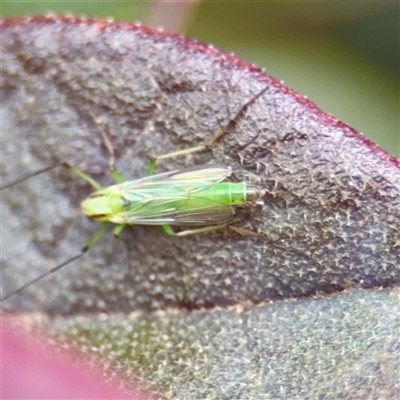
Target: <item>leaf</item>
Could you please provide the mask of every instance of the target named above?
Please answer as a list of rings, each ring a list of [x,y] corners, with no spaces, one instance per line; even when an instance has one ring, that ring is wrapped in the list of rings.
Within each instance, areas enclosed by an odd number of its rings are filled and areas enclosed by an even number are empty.
[[[164,161],[159,170],[171,170],[194,164],[217,163],[231,166],[237,179],[256,185],[264,192],[264,204],[240,210],[238,227],[258,233],[254,235],[241,235],[230,230],[184,238],[169,238],[157,227],[134,226],[123,233],[127,248],[110,235],[84,257],[7,302],[7,308],[16,311],[38,310],[54,315],[79,315],[89,312],[124,313],[174,308],[186,322],[184,310],[252,304],[341,291],[345,289],[371,289],[398,285],[400,260],[400,162],[343,123],[324,113],[308,100],[253,66],[209,46],[181,37],[135,25],[69,17],[37,17],[30,19],[5,21],[2,25],[2,48],[3,182],[8,182],[58,162],[65,161],[92,175],[104,185],[109,185],[107,138],[115,149],[117,168],[130,180],[147,175],[149,157],[205,143],[234,117],[243,105],[263,91],[245,110],[231,129],[207,152]],[[79,203],[90,191],[86,184],[67,172],[55,171],[31,179],[3,192],[3,289],[7,293],[49,268],[78,253],[96,231],[96,224],[81,218]],[[229,398],[235,397],[238,387],[246,388],[256,383],[249,378],[241,382],[243,370],[238,369],[238,378]],[[228,349],[220,369],[230,367],[232,355]],[[259,368],[269,361],[269,353],[260,352]],[[175,367],[181,350],[175,342],[175,360],[169,360]],[[156,383],[173,390],[163,375]],[[230,334],[234,349],[239,339],[234,330]],[[327,384],[334,391],[340,377]],[[194,365],[185,365],[190,375],[195,373]],[[290,385],[281,390],[288,395]],[[197,345],[204,350],[204,342]]]

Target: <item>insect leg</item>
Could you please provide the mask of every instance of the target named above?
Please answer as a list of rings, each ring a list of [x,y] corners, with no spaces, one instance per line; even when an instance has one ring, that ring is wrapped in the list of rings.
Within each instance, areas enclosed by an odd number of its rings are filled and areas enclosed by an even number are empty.
[[[156,174],[156,159],[151,159],[150,161],[148,173],[149,173],[149,176],[152,176]]]
[[[244,236],[248,235],[250,236],[254,236],[258,237],[259,235],[258,233],[251,231],[247,229],[241,228],[233,225],[229,225],[229,229],[233,230],[235,232],[240,234]]]
[[[126,242],[121,235],[120,235],[123,230],[127,225],[128,224],[119,224],[114,228],[113,233],[114,237],[125,245],[126,248],[128,248],[128,246]]]
[[[127,225],[128,224],[120,224],[118,225],[114,228],[113,233],[115,237],[120,238],[120,235],[123,230]]]
[[[185,155],[203,151],[207,150],[209,147],[206,143],[206,145],[188,148],[189,149],[180,150],[166,154],[161,155],[156,157],[155,158],[156,162],[158,160],[172,158],[182,155]]]
[[[234,126],[235,126],[239,119],[241,118],[242,114],[246,112],[249,106],[250,106],[269,89],[269,86],[266,86],[258,93],[249,100],[243,105],[241,107],[233,118],[229,121],[227,125],[223,128],[207,142],[206,143],[204,147],[208,149],[218,140],[223,136]]]
[[[172,158],[177,156],[190,154],[207,150],[209,150],[213,144],[228,132],[236,124],[243,114],[248,108],[251,105],[270,88],[267,86],[249,100],[243,105],[240,108],[234,117],[215,135],[203,145],[173,152],[155,157],[155,161],[162,159]]]
[[[125,179],[118,170],[114,169],[112,171],[111,169],[111,174],[118,184],[119,183],[124,183],[126,181]]]
[[[115,153],[114,148],[111,141],[106,133],[107,132],[101,131],[103,142],[106,148],[110,154],[109,165],[110,172],[113,177],[116,181],[118,183],[124,183],[126,180],[116,168],[115,165]]]
[[[76,175],[82,178],[83,179],[96,189],[98,190],[105,189],[98,182],[89,175],[70,165],[64,162],[61,165],[68,169]],[[117,182],[117,183],[121,183],[125,182],[125,180],[121,174],[120,175],[119,171],[114,168],[115,169],[111,170],[111,174]]]
[[[223,224],[220,225],[216,225],[205,227],[193,229],[184,230],[177,233],[168,225],[162,225],[162,227],[167,234],[171,236],[176,236],[180,237],[192,235],[196,234],[224,229],[229,225]]]
[[[98,190],[104,189],[103,188],[103,186],[102,186],[94,179],[89,175],[72,166],[65,162],[61,164],[61,165],[68,169],[73,173],[81,178],[91,185],[93,187]]]
[[[162,225],[162,228],[165,232],[166,233],[170,236],[176,236],[176,234],[172,227],[169,225]]]

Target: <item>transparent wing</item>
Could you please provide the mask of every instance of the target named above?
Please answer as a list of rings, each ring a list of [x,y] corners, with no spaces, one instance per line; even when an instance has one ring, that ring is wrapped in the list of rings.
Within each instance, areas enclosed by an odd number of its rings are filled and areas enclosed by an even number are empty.
[[[132,181],[112,186],[107,189],[116,196],[123,198],[125,203],[124,210],[116,215],[113,222],[131,224],[156,225],[168,224],[175,225],[199,225],[222,224],[228,222],[234,214],[234,208],[211,197],[203,198],[201,194],[203,190],[224,180],[231,174],[231,168],[224,165],[203,165],[186,169],[163,173]]]
[[[171,225],[192,226],[211,225],[215,225],[227,223],[231,220],[235,212],[234,208],[229,206],[222,206],[216,203],[214,208],[195,209],[182,211],[172,209],[166,210],[161,216],[159,213],[154,215],[146,214],[148,215],[134,215],[132,223],[146,225],[162,225],[166,224]]]
[[[128,193],[124,193],[122,196],[126,202],[126,206],[123,212],[118,214],[118,218],[122,218],[118,223],[153,225],[169,224],[174,225],[198,225],[221,224],[230,220],[235,212],[233,207],[208,197],[206,198],[201,197],[197,192],[202,188],[199,185],[194,188],[180,187],[149,189],[150,188],[132,190]]]
[[[187,169],[179,170],[158,174],[112,186],[109,188],[115,190],[128,191],[139,188],[147,189],[158,188],[165,186],[171,187],[172,186],[176,187],[202,183],[206,185],[217,183],[222,181],[231,175],[231,168],[227,166],[215,164],[216,165],[203,165],[192,167]]]

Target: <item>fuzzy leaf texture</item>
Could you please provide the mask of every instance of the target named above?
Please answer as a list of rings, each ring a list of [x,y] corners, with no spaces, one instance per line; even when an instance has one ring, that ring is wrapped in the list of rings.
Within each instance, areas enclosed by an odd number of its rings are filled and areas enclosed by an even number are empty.
[[[366,138],[256,67],[219,50],[183,37],[131,24],[77,18],[48,16],[2,22],[2,184],[64,160],[96,178],[104,187],[113,183],[108,169],[109,155],[105,142],[107,137],[115,148],[117,169],[129,180],[147,176],[149,157],[203,144],[231,120],[245,103],[263,91],[210,151],[161,161],[159,172],[212,162],[231,166],[236,179],[255,185],[263,192],[263,205],[239,209],[237,225],[258,235],[241,235],[228,229],[184,238],[168,237],[160,227],[133,226],[122,233],[126,246],[108,235],[84,257],[6,301],[2,307],[12,312],[40,312],[52,317],[33,325],[79,346],[102,348],[102,359],[117,359],[124,376],[142,376],[150,387],[168,398],[291,398],[304,395],[309,398],[354,398],[372,394],[389,398],[398,394],[394,349],[399,314],[397,286],[400,280],[400,162]],[[92,190],[84,181],[59,168],[31,179],[2,192],[3,238],[3,295],[79,252],[99,226],[82,217],[79,204]],[[363,321],[363,315],[370,315],[371,321]],[[168,365],[161,373],[158,365]],[[120,340],[108,342],[111,336]]]

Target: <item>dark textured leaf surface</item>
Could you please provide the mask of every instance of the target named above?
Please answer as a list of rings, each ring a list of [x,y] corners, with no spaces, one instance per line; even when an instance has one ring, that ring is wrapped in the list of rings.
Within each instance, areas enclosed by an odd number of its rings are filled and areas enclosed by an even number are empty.
[[[37,296],[38,286],[30,288],[41,308],[54,313],[103,310],[127,311],[172,306],[198,307],[306,295],[320,290],[330,292],[353,286],[360,287],[388,286],[398,282],[400,206],[398,162],[341,123],[319,111],[315,106],[256,69],[204,45],[131,25],[66,19],[55,20],[43,18],[24,23],[3,25],[3,169],[5,182],[61,160],[97,176],[105,184],[111,183],[107,168],[109,156],[104,145],[103,135],[108,136],[116,150],[118,168],[131,179],[146,175],[149,156],[204,143],[233,117],[243,104],[267,86],[266,91],[210,152],[187,159],[172,159],[159,168],[177,168],[186,164],[213,162],[231,165],[236,176],[265,189],[265,205],[243,213],[242,226],[260,232],[259,238],[223,232],[180,239],[166,237],[158,227],[134,227],[125,233],[128,249],[110,236],[85,257],[57,275],[52,284],[44,281]],[[7,242],[4,267],[7,290],[17,286],[29,276],[78,252],[97,227],[79,217],[79,203],[89,190],[79,179],[61,172],[35,178],[4,194],[9,215],[4,227]]]
[[[315,105],[256,68],[230,55],[182,37],[129,24],[69,18],[40,17],[32,19],[9,21],[2,23],[2,169],[3,184],[57,162],[65,161],[94,176],[104,185],[112,184],[108,171],[109,154],[105,145],[105,137],[109,138],[116,151],[117,168],[130,180],[147,175],[149,156],[203,144],[230,121],[246,102],[265,89],[264,93],[241,115],[237,123],[207,152],[165,161],[159,164],[159,170],[170,170],[193,164],[218,163],[230,165],[236,178],[258,186],[264,193],[264,204],[238,212],[240,227],[257,232],[258,236],[238,234],[229,230],[183,238],[168,238],[160,228],[136,226],[124,231],[125,246],[110,235],[84,257],[58,273],[9,300],[4,306],[15,311],[40,310],[54,315],[93,312],[121,312],[146,311],[173,307],[177,310],[253,303],[311,295],[320,291],[330,293],[352,288],[369,289],[398,285],[400,278],[400,163],[349,127],[318,109]],[[54,265],[77,253],[97,229],[97,224],[81,217],[79,203],[91,191],[85,183],[62,169],[29,180],[3,192],[3,274],[2,281],[3,293],[7,293]],[[225,358],[218,334],[226,323],[230,349],[251,338],[236,333],[237,317],[227,310],[218,314],[218,328],[214,332],[206,319],[217,317],[213,311],[167,322],[170,326],[191,324],[190,318],[198,319],[210,329],[209,338],[216,337],[221,374],[231,375],[238,392],[252,388],[266,394],[273,388],[263,381],[270,358],[267,349],[246,377],[230,360],[241,362],[228,351]],[[170,375],[155,379],[152,365],[148,372],[155,383],[184,398],[196,398],[193,386],[187,389],[171,389]],[[338,389],[337,354],[326,352],[334,371],[324,393]],[[270,329],[268,322],[264,331],[255,326],[254,347],[261,346]],[[172,369],[179,368],[179,345],[172,343],[174,356],[166,361]],[[298,384],[294,390],[287,380],[283,384],[282,398],[301,393]],[[380,299],[386,311],[396,302],[391,296]],[[357,293],[370,308],[369,297],[374,291]],[[304,372],[310,377],[324,373],[324,368]],[[281,316],[277,324],[294,323],[290,317]],[[192,342],[188,335],[187,341],[205,351],[202,340]],[[293,334],[284,337],[286,345],[292,346]],[[184,364],[188,374],[195,374],[195,367]],[[388,393],[395,383],[386,380]],[[323,333],[317,332],[313,338],[317,342]],[[353,396],[361,385],[353,384]],[[303,303],[317,307],[311,299]],[[324,350],[329,341],[324,339],[321,345]],[[387,338],[394,333],[388,327]],[[344,345],[344,359],[349,350]],[[366,385],[376,385],[372,379]]]
[[[125,376],[125,388],[132,387],[137,378],[142,377],[144,386],[172,398],[186,399],[290,399],[294,398],[355,399],[373,398],[397,400],[399,392],[399,345],[398,340],[400,311],[398,290],[364,290],[323,298],[306,299],[254,306],[191,312],[172,312],[145,314],[91,316],[76,318],[57,317],[34,324],[47,334],[54,335],[66,349],[77,348],[94,360],[101,360],[114,374],[118,372]]]

